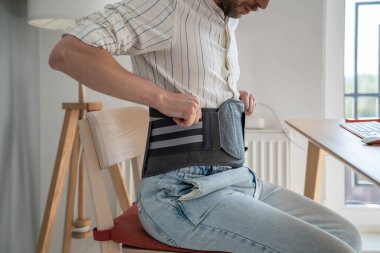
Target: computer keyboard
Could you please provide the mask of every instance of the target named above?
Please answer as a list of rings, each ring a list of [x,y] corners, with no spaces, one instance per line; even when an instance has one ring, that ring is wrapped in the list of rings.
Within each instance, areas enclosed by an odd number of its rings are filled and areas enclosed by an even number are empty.
[[[375,135],[380,135],[380,122],[370,121],[368,122],[349,122],[341,123],[340,126],[360,137],[360,138],[364,138]]]

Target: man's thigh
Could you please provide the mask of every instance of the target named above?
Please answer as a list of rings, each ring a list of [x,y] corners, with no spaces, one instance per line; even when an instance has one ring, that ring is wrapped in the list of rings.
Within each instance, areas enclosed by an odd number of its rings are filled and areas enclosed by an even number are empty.
[[[325,206],[306,197],[284,188],[265,181],[260,181],[261,187],[261,192],[259,198],[260,201],[283,212],[315,226],[333,235],[342,240],[358,251],[360,251],[361,245],[361,239],[358,231],[354,225],[338,214]]]
[[[155,228],[153,232],[155,238],[175,246],[200,250],[209,250],[230,252],[253,253],[257,252],[310,253],[330,252],[351,253],[355,252],[350,246],[334,236],[321,229],[261,201],[240,193],[228,191],[228,195],[221,201],[208,210],[200,220],[198,224],[194,224],[187,216],[189,211],[183,209],[182,203],[174,204],[167,204],[153,213],[143,210],[140,215],[149,217],[154,224],[150,226]]]

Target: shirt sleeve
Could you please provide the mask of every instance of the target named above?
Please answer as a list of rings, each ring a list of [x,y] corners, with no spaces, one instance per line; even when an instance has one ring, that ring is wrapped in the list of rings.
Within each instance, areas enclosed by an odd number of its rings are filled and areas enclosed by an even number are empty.
[[[74,36],[86,43],[96,47],[104,49],[114,55],[130,54],[135,55],[154,51],[158,51],[167,48],[171,45],[174,35],[174,23],[176,12],[177,0],[125,0],[115,4],[107,5],[103,11],[94,13],[88,16],[82,18],[74,25],[63,32],[63,36],[68,35]]]

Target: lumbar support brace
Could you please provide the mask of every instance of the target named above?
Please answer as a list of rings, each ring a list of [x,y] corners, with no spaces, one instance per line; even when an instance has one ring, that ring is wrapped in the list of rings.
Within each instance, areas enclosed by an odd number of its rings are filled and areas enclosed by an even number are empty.
[[[217,109],[202,108],[202,120],[199,122],[189,127],[183,127],[176,125],[172,118],[167,116],[152,108],[149,109],[150,119],[143,170],[143,177],[147,177],[163,173],[180,168],[197,165],[221,165],[235,167],[239,167],[243,165],[244,161],[244,153],[246,149],[244,145],[244,128],[245,122],[244,105],[242,101],[228,100]]]

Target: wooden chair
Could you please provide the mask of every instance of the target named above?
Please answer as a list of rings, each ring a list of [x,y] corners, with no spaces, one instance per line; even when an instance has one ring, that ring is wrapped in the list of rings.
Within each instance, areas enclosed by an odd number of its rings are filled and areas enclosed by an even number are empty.
[[[87,113],[86,117],[79,122],[79,132],[84,151],[85,160],[87,164],[86,168],[88,172],[93,205],[97,227],[94,233],[94,238],[101,241],[100,244],[102,253],[114,253],[122,251],[130,253],[179,252],[203,252],[199,251],[174,248],[156,241],[144,232],[138,218],[136,205],[131,205],[131,201],[119,166],[120,162],[127,161],[131,161],[135,186],[139,185],[145,147],[149,116],[147,111],[140,107],[127,107],[125,108],[111,109]],[[106,168],[110,173],[117,197],[124,213],[120,216],[114,219],[113,218],[107,195],[105,183],[102,173]]]

